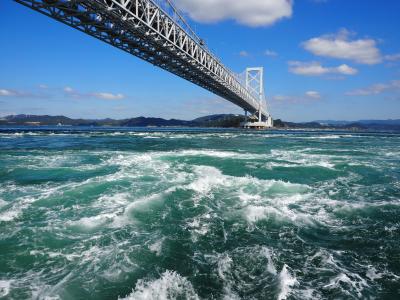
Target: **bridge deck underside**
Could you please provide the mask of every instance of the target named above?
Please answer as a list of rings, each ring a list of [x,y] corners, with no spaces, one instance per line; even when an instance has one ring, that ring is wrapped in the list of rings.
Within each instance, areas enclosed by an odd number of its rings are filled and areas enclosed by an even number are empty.
[[[254,114],[259,108],[259,102],[247,92],[230,71],[225,68],[217,59],[187,36],[160,11],[147,0],[124,1],[120,0],[94,0],[90,1],[74,0],[67,1],[49,0],[14,0],[20,3],[77,29],[140,58],[181,77],[214,93]],[[265,115],[263,109],[261,114]],[[135,8],[134,13],[131,8]]]

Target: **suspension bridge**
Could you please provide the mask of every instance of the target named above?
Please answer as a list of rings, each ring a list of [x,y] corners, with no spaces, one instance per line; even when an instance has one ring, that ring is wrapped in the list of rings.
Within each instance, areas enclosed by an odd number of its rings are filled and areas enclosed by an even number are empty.
[[[14,0],[17,2],[118,48],[204,88],[244,109],[246,118],[243,127],[272,127],[272,119],[267,109],[263,83],[263,68],[247,68],[244,79],[227,68],[208,48],[206,44],[189,25],[179,11],[170,0]]]

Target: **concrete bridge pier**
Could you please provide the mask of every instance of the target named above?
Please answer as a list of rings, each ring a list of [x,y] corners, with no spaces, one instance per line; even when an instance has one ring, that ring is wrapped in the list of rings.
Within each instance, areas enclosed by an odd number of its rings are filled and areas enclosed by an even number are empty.
[[[241,122],[241,127],[249,129],[263,129],[272,128],[273,126],[273,120],[271,116],[268,116],[264,118],[259,119],[256,115],[253,115],[248,118],[247,116],[247,112],[245,112],[245,120],[242,124]]]

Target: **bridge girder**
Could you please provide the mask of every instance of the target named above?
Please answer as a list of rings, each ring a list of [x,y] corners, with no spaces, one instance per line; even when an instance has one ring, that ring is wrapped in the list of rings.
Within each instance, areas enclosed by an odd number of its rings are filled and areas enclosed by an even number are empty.
[[[252,94],[239,80],[234,73],[227,68],[207,49],[202,45],[201,41],[192,36],[187,32],[164,11],[151,0],[19,0],[15,1],[116,47],[153,64],[204,88],[241,107],[252,114],[260,111],[262,115],[267,116],[267,111],[260,107],[259,101]]]

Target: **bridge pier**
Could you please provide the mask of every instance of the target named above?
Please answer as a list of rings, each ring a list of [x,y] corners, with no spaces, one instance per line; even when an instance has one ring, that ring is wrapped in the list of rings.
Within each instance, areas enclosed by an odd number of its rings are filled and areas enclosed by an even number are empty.
[[[266,117],[265,120],[261,120],[254,116],[250,117],[250,119],[249,121],[246,114],[245,119],[245,120],[242,124],[241,122],[241,127],[248,129],[265,129],[272,128],[273,126],[273,120],[271,116]]]

